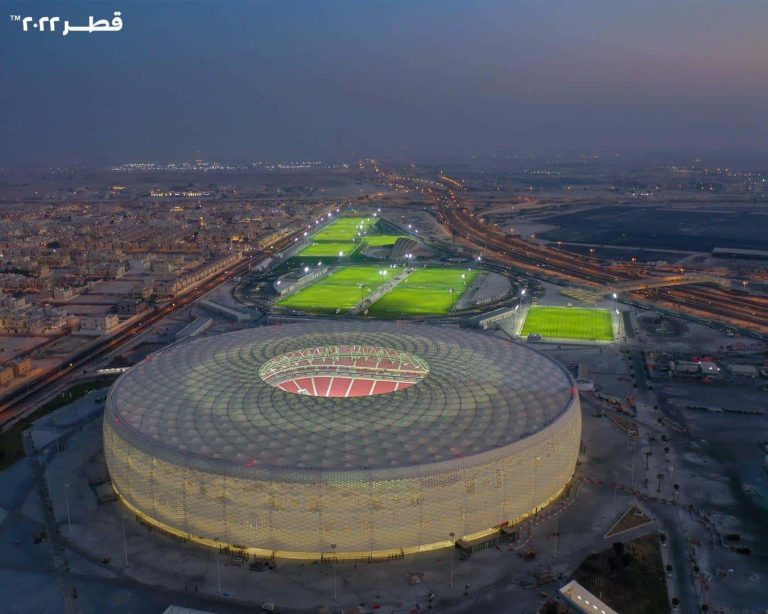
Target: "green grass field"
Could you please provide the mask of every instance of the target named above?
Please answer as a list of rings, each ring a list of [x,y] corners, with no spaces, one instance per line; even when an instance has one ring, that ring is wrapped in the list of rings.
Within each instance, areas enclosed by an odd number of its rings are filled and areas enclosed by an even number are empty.
[[[398,286],[375,302],[369,309],[368,315],[388,318],[441,315],[447,314],[478,275],[478,271],[469,271],[458,269],[418,269]],[[357,304],[363,298],[401,272],[401,268],[394,269],[375,265],[363,266],[347,266],[290,296],[277,302],[277,306],[317,313],[344,313]],[[361,292],[360,284],[365,284]]]
[[[445,315],[450,311],[478,275],[477,271],[467,271],[459,269],[419,269],[394,289],[374,303],[368,310],[368,315],[383,317],[392,317]]]
[[[397,274],[396,270],[375,266],[355,266],[343,268],[290,296],[277,302],[277,306],[317,313],[344,313],[357,304],[363,298]],[[382,270],[387,271],[386,275],[379,274]],[[366,287],[360,288],[361,282]]]
[[[521,332],[523,337],[535,332],[545,338],[567,339],[601,341],[613,341],[613,331],[611,315],[608,310],[558,307],[531,306],[529,310]]]
[[[358,249],[359,244],[352,242],[323,242],[321,243],[314,243],[308,246],[297,255],[300,257],[317,257],[338,258],[341,251],[345,257],[350,255]]]
[[[366,236],[363,241],[368,245],[373,247],[386,246],[394,245],[398,239],[402,237],[402,235],[378,235]]]
[[[460,269],[450,269],[431,268],[427,269],[418,269],[403,282],[400,287],[415,288],[427,291],[436,291],[454,289],[457,294],[463,294],[465,287],[469,287],[477,276],[479,272]]]
[[[367,218],[361,217],[345,218],[339,218],[311,237],[314,242],[347,242],[358,236],[358,232],[369,230],[379,222],[378,218]]]

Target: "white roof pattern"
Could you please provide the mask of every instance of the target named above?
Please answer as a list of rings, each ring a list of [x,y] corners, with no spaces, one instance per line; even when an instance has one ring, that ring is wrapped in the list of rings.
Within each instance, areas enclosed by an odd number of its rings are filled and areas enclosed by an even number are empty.
[[[521,345],[478,333],[433,326],[371,322],[319,321],[250,329],[186,342],[151,355],[117,380],[107,400],[112,422],[125,438],[192,457],[249,467],[336,470],[380,469],[411,466],[469,456],[513,443],[544,428],[565,411],[576,392],[569,374],[559,364]],[[347,344],[389,348],[413,354],[429,363],[429,375],[409,388],[373,397],[330,398],[289,393],[269,385],[259,378],[259,369],[271,358],[304,349]]]

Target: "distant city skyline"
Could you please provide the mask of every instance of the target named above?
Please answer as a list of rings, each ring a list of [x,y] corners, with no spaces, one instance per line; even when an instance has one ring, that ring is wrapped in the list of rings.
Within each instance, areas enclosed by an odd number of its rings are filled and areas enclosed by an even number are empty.
[[[501,155],[546,150],[613,151],[739,152],[750,155],[766,153],[768,93],[764,70],[768,49],[768,5],[758,0],[620,3],[598,0],[577,3],[521,1],[455,2],[384,2],[68,2],[8,2],[0,28],[0,118],[0,165],[54,164],[67,165],[177,159],[268,160],[306,159],[349,160],[364,157],[442,158]],[[24,31],[9,15],[58,16],[80,23],[108,17],[121,10],[124,27],[118,32],[56,34]]]

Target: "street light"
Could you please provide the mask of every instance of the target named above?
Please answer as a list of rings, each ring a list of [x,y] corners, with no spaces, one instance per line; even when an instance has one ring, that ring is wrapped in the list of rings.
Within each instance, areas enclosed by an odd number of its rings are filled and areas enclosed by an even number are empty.
[[[455,536],[455,532],[449,532],[449,536],[451,540],[451,544],[450,567],[450,576],[449,587],[452,588],[453,584],[453,553],[455,549],[455,542],[454,540]]]
[[[128,567],[127,546],[126,533],[125,520],[125,516],[123,513],[122,518],[122,525],[123,533],[124,549],[125,565],[126,569]]]
[[[217,579],[218,589],[218,593],[220,597],[222,595],[221,582],[221,578],[219,560],[220,548],[217,543],[216,559]]]
[[[67,483],[65,485],[65,498],[67,514],[68,526],[69,533],[71,538],[72,531],[71,528],[71,524],[70,509],[68,499],[68,489],[71,484]]]
[[[333,580],[334,598],[333,596],[334,601],[337,601],[336,575],[335,573],[336,563],[336,557],[335,552],[336,548],[336,544],[331,544],[330,547],[333,553],[332,570],[333,568]]]

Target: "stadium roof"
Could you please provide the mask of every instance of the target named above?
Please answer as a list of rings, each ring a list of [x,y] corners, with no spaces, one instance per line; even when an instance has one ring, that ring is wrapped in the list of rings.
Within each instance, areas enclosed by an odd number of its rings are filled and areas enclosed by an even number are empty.
[[[469,456],[509,444],[541,430],[565,411],[576,391],[567,372],[558,364],[528,348],[490,336],[453,329],[410,324],[318,322],[256,328],[185,342],[150,356],[117,380],[109,395],[117,424],[148,445],[170,448],[183,454],[251,467],[336,470],[367,470],[411,466]],[[427,376],[409,387],[386,394],[348,398],[331,398],[286,392],[260,379],[260,370],[268,360],[305,349],[342,345],[387,348],[414,355],[430,367]]]

